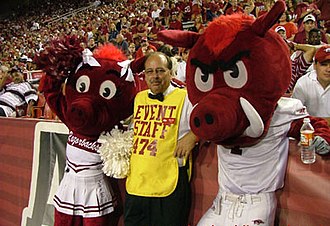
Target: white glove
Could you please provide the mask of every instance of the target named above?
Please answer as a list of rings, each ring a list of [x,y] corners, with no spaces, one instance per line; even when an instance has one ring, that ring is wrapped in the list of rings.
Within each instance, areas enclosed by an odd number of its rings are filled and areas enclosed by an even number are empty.
[[[329,153],[330,151],[330,147],[327,141],[323,138],[319,136],[315,136],[313,142],[312,141],[312,146],[314,146],[316,153],[321,155],[325,155]]]

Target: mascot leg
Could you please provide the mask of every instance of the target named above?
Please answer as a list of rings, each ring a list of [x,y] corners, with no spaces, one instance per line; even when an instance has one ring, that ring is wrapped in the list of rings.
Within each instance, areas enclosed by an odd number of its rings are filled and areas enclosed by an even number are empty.
[[[106,215],[100,217],[88,218],[84,218],[81,216],[74,216],[66,214],[59,212],[55,209],[55,219],[54,226],[117,226],[118,224],[119,218],[119,214],[116,213],[116,211]]]
[[[276,198],[275,193],[262,193],[254,195],[245,194],[241,195],[237,195],[229,193],[218,194],[216,198],[213,203],[212,207],[206,212],[199,222],[197,226],[208,226],[212,225],[217,226],[253,225],[265,225],[270,226],[274,225],[275,214],[276,206]]]

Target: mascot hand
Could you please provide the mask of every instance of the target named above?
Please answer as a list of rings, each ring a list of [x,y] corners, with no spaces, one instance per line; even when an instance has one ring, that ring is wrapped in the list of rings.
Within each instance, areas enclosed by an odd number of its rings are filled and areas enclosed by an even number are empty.
[[[321,155],[325,155],[330,153],[330,147],[327,141],[323,138],[319,136],[315,136],[314,140],[313,141],[312,146],[314,146],[316,153]]]

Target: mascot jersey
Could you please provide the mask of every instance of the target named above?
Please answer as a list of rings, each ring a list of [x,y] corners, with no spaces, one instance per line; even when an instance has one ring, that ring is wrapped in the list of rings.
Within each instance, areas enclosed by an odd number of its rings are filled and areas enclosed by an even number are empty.
[[[307,115],[305,108],[299,100],[288,98],[281,98],[274,113],[268,132],[264,138],[256,145],[242,149],[242,155],[232,154],[230,149],[227,149],[222,146],[218,145],[218,168],[219,166],[218,182],[220,186],[220,191],[225,192],[230,192],[236,194],[251,194],[273,192],[283,186],[289,147],[289,140],[287,136],[292,121],[297,119],[306,117]]]
[[[59,188],[54,198],[54,204],[56,209],[60,212],[70,215],[77,215],[85,217],[98,217],[113,212],[114,208],[113,192],[102,170],[102,161],[97,151],[101,145],[96,141],[92,141],[80,138],[76,136],[71,132],[70,133],[68,139],[66,151],[66,167],[64,175]]]
[[[126,187],[129,194],[148,197],[164,197],[169,195],[175,190],[178,178],[178,161],[173,155],[177,142],[178,137],[181,114],[184,104],[186,96],[186,91],[181,89],[175,88],[170,94],[166,95],[163,102],[148,98],[148,90],[143,91],[138,94],[135,99],[134,112],[134,135],[133,152],[131,158],[131,166],[130,173],[127,179]]]

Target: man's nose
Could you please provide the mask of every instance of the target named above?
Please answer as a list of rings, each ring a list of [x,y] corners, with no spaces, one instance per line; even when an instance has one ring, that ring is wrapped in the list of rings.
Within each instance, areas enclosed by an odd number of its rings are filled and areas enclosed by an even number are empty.
[[[153,78],[159,78],[159,73],[156,71],[154,71],[152,75]]]

